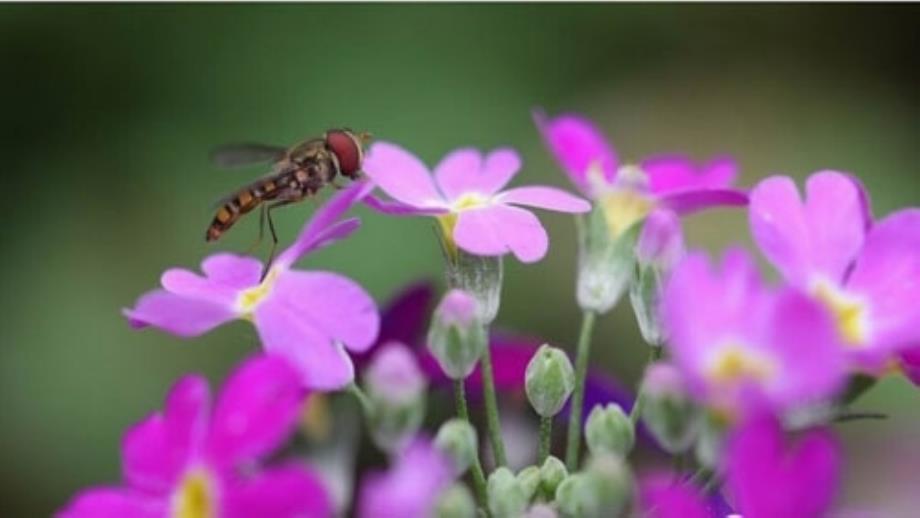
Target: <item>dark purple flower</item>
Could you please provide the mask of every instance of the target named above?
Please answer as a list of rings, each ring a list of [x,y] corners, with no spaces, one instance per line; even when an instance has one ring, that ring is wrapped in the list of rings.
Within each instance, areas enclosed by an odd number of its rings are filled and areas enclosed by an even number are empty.
[[[122,444],[124,485],[119,487],[98,487],[81,491],[58,516],[63,518],[180,517],[285,517],[294,516],[319,517],[332,516],[331,500],[317,477],[303,466],[292,463],[264,469],[257,462],[275,451],[293,431],[304,396],[298,373],[282,358],[262,356],[247,360],[229,378],[212,412],[209,408],[209,393],[206,379],[191,374],[178,381],[168,394],[163,413],[156,412],[127,431]],[[239,470],[246,467],[245,477]]]
[[[350,207],[367,194],[372,187],[369,183],[360,182],[340,191],[315,213],[296,241],[276,258],[264,280],[260,280],[263,266],[257,259],[226,253],[215,254],[202,261],[203,276],[189,270],[178,268],[167,270],[161,277],[162,288],[143,295],[133,308],[123,311],[134,327],[153,326],[182,337],[197,336],[233,319],[249,320],[254,324],[266,351],[284,356],[300,369],[305,386],[325,390],[339,389],[354,380],[354,368],[346,350],[361,352],[370,347],[378,336],[379,318],[374,301],[360,285],[337,273],[297,271],[291,267],[304,255],[346,237],[359,227],[358,219],[338,220]]]

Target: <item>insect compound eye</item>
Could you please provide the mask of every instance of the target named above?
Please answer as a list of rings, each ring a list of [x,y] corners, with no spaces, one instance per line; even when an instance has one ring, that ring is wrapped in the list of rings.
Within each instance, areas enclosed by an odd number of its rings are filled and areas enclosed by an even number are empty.
[[[342,130],[333,130],[326,133],[326,142],[329,149],[336,154],[342,173],[346,175],[350,175],[356,173],[360,168],[362,155],[362,151],[357,140],[350,132]]]

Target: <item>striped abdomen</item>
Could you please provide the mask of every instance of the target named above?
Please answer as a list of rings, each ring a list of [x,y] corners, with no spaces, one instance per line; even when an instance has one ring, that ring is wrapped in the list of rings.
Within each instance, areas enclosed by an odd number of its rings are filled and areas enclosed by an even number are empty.
[[[242,215],[248,213],[264,201],[273,199],[279,194],[278,178],[268,178],[242,189],[227,199],[219,208],[206,232],[206,241],[213,241],[219,239],[223,233],[229,229]]]

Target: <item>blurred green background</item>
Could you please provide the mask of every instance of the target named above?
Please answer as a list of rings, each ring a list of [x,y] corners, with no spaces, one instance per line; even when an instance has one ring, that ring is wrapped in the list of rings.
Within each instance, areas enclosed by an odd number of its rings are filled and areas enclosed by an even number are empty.
[[[4,183],[0,343],[0,516],[47,516],[80,487],[119,479],[119,439],[125,427],[159,406],[169,384],[182,373],[200,370],[216,380],[257,345],[252,327],[240,321],[197,340],[181,340],[156,331],[132,332],[118,312],[156,284],[163,268],[175,265],[193,266],[216,249],[243,251],[256,235],[256,217],[243,222],[214,247],[202,242],[212,202],[260,172],[217,170],[206,162],[207,150],[223,142],[253,139],[286,144],[343,124],[404,145],[432,163],[453,147],[511,145],[521,150],[526,166],[516,181],[568,185],[540,143],[529,114],[535,106],[586,113],[607,131],[623,158],[635,160],[655,151],[684,151],[698,158],[728,152],[740,160],[745,186],[774,171],[801,177],[819,168],[839,168],[860,174],[872,193],[876,215],[918,202],[920,191],[920,90],[917,6],[562,5],[349,5],[0,6],[0,49]],[[907,382],[892,376],[861,401],[858,408],[890,412],[889,421],[841,425],[848,454],[844,508],[881,510],[883,516],[907,516],[916,500],[920,396]],[[440,256],[427,220],[384,218],[362,210],[365,227],[353,238],[307,259],[308,268],[335,268],[357,279],[381,301],[409,280],[440,277]],[[573,300],[574,241],[572,221],[559,215],[544,216],[553,243],[547,260],[528,267],[509,260],[500,324],[570,347],[577,332],[578,316]],[[629,383],[635,380],[646,354],[628,308],[623,307],[601,321],[594,348],[600,363]],[[689,219],[689,242],[712,249],[748,239],[744,212],[721,210]],[[276,213],[280,235],[288,242],[316,206],[309,202]]]

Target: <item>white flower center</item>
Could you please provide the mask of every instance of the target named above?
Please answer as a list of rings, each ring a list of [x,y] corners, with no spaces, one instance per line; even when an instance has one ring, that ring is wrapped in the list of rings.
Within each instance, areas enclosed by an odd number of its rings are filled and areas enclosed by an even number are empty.
[[[607,225],[612,237],[617,238],[631,227],[645,218],[655,207],[654,201],[648,194],[648,175],[637,166],[625,165],[618,170],[615,184],[599,184],[601,176],[599,163],[590,169],[588,175],[598,195],[597,200],[604,214]]]
[[[759,382],[764,382],[772,378],[777,369],[774,359],[753,348],[743,346],[737,343],[730,342],[713,353],[705,368],[707,378],[719,385],[728,385],[744,380],[751,380]]]

